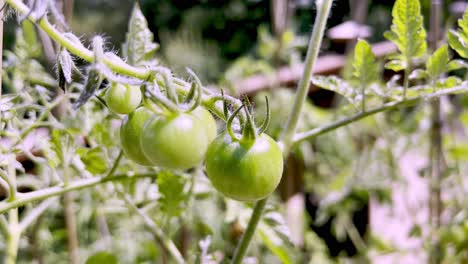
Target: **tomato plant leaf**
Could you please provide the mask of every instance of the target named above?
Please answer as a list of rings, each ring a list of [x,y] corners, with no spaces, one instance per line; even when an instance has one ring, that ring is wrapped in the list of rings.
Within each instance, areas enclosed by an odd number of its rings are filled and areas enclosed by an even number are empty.
[[[68,84],[72,82],[72,77],[71,79],[72,71],[73,66],[74,68],[74,63],[70,54],[67,50],[63,49],[62,49],[59,54],[57,58],[57,74],[59,77],[59,87],[63,90],[65,90],[65,86],[66,82]]]
[[[424,55],[427,49],[426,36],[426,32],[423,26],[423,18],[421,13],[419,0],[397,0],[394,5],[392,11],[392,18],[393,16],[391,30],[384,33],[385,38],[393,42],[397,47],[400,53],[398,56],[394,57],[394,61],[390,64],[385,67],[393,70],[398,69],[406,69],[412,58],[420,57]]]
[[[428,59],[426,63],[426,70],[430,78],[435,79],[436,79],[441,75],[445,73],[447,69],[447,65],[449,61],[449,58],[448,49],[447,45],[443,45],[435,51]]]
[[[340,78],[336,76],[315,76],[311,79],[313,84],[322,88],[328,90],[335,92],[345,97],[348,101],[354,105],[357,105],[360,101],[357,96],[355,89],[347,82]]]
[[[370,46],[367,41],[363,40],[359,40],[355,47],[353,65],[353,77],[358,81],[361,86],[367,87],[371,83],[377,79],[377,67],[374,54]]]
[[[154,57],[155,53],[158,49],[159,45],[153,42],[153,36],[152,32],[148,28],[147,21],[140,9],[139,5],[136,3],[134,6],[129,23],[128,32],[126,36],[126,41],[123,45],[123,54],[131,65],[140,66],[146,65],[149,66],[153,66],[157,65],[157,61]]]
[[[161,210],[165,213],[170,216],[179,216],[182,212],[184,208],[185,202],[188,197],[188,195],[185,189],[186,183],[186,179],[180,175],[177,175],[169,171],[164,171],[158,174],[157,182],[159,191],[161,196],[159,200],[161,206]]]
[[[95,65],[93,65],[89,70],[85,85],[78,99],[75,101],[73,105],[73,109],[76,110],[84,104],[93,96],[95,92],[100,86],[103,80],[103,76],[102,75]]]
[[[86,170],[93,174],[101,174],[105,173],[108,169],[108,165],[106,160],[105,157],[106,156],[102,148],[101,147],[98,147],[90,149],[85,148],[81,148],[77,150],[77,154],[79,155],[81,160],[85,166]]]
[[[468,67],[468,63],[466,61],[458,59],[456,59],[451,61],[447,64],[447,68],[446,71],[449,72],[462,69],[464,68],[467,69]]]
[[[464,14],[462,18],[458,20],[458,24],[460,28],[461,29],[455,30],[450,30],[448,34],[448,41],[450,45],[460,56],[464,58],[468,58],[468,9],[467,9]]]

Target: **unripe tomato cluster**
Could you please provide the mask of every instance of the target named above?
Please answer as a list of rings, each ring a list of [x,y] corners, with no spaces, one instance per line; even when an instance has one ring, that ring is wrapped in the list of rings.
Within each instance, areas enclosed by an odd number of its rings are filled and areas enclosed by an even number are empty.
[[[122,149],[127,158],[143,166],[154,166],[178,170],[185,170],[199,165],[205,160],[206,174],[216,189],[227,197],[241,201],[254,201],[264,198],[273,192],[278,185],[282,175],[283,163],[282,153],[277,143],[270,137],[262,132],[258,133],[253,122],[244,122],[242,132],[236,134],[232,131],[231,124],[240,109],[231,115],[230,120],[227,125],[227,132],[217,135],[216,123],[210,112],[201,106],[197,106],[189,111],[169,111],[160,106],[154,107],[150,110],[144,106],[140,106],[142,99],[141,88],[115,83],[108,88],[105,97],[109,109],[118,114],[128,114],[120,129],[120,138]],[[247,119],[250,120],[251,116],[247,110]],[[162,111],[154,111],[155,108]]]

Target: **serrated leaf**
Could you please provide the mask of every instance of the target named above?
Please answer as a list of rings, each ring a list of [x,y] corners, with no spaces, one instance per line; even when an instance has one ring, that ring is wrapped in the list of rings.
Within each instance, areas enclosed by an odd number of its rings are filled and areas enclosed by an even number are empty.
[[[456,31],[454,30],[450,30],[448,34],[448,41],[450,45],[460,56],[464,58],[468,58],[468,9],[467,9],[464,14],[462,18],[458,20],[458,24],[460,28]]]
[[[86,260],[85,264],[117,264],[118,262],[118,260],[116,256],[108,252],[102,251],[91,256]]]
[[[72,68],[74,67],[74,63],[70,54],[67,50],[63,49],[62,49],[59,54],[57,60],[57,74],[59,77],[59,87],[63,90],[65,91],[65,83],[70,84],[72,80],[71,78],[72,72]]]
[[[315,76],[311,79],[313,84],[322,88],[328,90],[335,92],[345,97],[348,101],[354,105],[358,104],[360,100],[357,98],[355,90],[349,83],[335,76]]]
[[[447,70],[445,71],[449,72],[454,71],[465,68],[468,68],[468,63],[466,61],[458,59],[457,59],[450,61],[447,65]]]
[[[98,147],[90,149],[85,148],[81,148],[77,150],[77,154],[79,155],[81,160],[85,166],[86,170],[93,174],[101,174],[105,173],[108,169],[108,165],[102,148]]]
[[[434,52],[429,58],[426,63],[426,68],[427,72],[430,77],[431,78],[436,79],[441,75],[446,72],[447,66],[448,61],[449,63],[449,58],[448,49],[447,45],[443,45]]]
[[[356,80],[362,85],[366,87],[371,83],[377,79],[377,66],[374,53],[373,53],[370,45],[364,40],[359,40],[355,47],[353,65],[354,70],[353,75]]]
[[[168,171],[164,171],[158,174],[157,182],[159,191],[162,197],[159,200],[161,206],[161,210],[165,213],[170,216],[179,216],[182,212],[184,210],[185,202],[187,199],[188,195],[185,189],[186,181],[184,177],[180,176]]]
[[[394,5],[392,11],[392,18],[393,16],[391,30],[384,33],[384,37],[396,44],[401,55],[396,60],[400,61],[399,66],[406,68],[408,63],[413,58],[422,57],[425,53],[427,48],[426,37],[426,32],[423,26],[423,19],[421,12],[420,4],[419,0],[397,0]],[[394,66],[393,70],[397,64],[394,62],[388,66]]]
[[[126,36],[126,41],[123,45],[123,54],[131,65],[137,66],[150,65],[155,66],[157,62],[154,57],[155,53],[158,49],[159,45],[153,42],[154,37],[152,32],[148,28],[147,21],[140,9],[139,5],[135,2],[129,23],[128,32]]]
[[[392,70],[396,72],[400,71],[406,68],[406,62],[399,60],[391,60],[385,64],[385,68],[388,69]]]
[[[95,65],[92,65],[88,72],[88,74],[84,88],[81,93],[78,99],[74,102],[73,107],[74,110],[76,110],[84,104],[93,96],[95,92],[100,86],[103,80],[103,77]]]

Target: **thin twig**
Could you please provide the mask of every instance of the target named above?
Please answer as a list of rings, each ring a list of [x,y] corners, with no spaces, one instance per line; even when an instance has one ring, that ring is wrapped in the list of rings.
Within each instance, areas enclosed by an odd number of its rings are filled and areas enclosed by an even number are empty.
[[[17,198],[10,202],[0,202],[0,214],[9,210],[29,203],[46,199],[50,197],[61,195],[68,192],[92,187],[104,183],[114,181],[112,182],[128,180],[138,178],[147,178],[156,177],[156,173],[144,173],[146,174],[129,175],[127,174],[117,175],[108,178],[96,177],[78,180],[75,181],[66,186],[57,186],[46,188],[39,190],[31,192],[25,193],[18,193]]]
[[[33,209],[21,220],[19,224],[19,228],[22,232],[23,231],[34,221],[52,205],[58,199],[54,198],[50,198],[41,202],[40,204]]]
[[[419,96],[399,101],[395,101],[384,104],[381,106],[369,109],[365,112],[361,112],[352,116],[347,117],[341,120],[335,121],[330,124],[310,130],[305,132],[301,132],[296,134],[293,139],[293,145],[300,143],[302,141],[307,140],[334,130],[372,115],[404,106],[413,105],[422,100],[427,100],[437,98],[441,96],[460,93],[468,91],[468,87],[465,83],[463,85],[451,88],[446,89],[427,95]]]
[[[160,229],[150,217],[136,206],[131,199],[128,194],[124,193],[124,192],[117,188],[118,193],[124,200],[130,209],[140,215],[143,220],[145,224],[153,234],[161,243],[164,247],[171,255],[178,264],[182,264],[186,263],[182,255],[175,245],[171,239],[166,236],[164,232]]]

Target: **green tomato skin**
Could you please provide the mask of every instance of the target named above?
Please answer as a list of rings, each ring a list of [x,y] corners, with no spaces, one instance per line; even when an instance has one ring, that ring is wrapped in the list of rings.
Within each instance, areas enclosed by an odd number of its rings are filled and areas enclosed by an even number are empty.
[[[251,202],[259,200],[266,197],[274,191],[278,185],[281,179],[283,170],[283,160],[282,153],[278,145],[272,138],[265,134],[260,134],[250,146],[233,140],[228,134],[224,134],[217,137],[210,145],[207,152],[206,163],[206,169],[207,175],[214,187],[220,192],[226,196],[235,200]]]
[[[110,110],[118,114],[128,114],[132,112],[137,108],[140,103],[142,99],[142,95],[139,87],[135,86],[131,86],[118,83],[112,83],[106,92],[105,96],[105,100],[107,105]]]
[[[151,119],[152,113],[147,109],[143,107],[140,107],[126,117],[120,128],[120,137],[122,149],[125,155],[131,160],[141,165],[148,166],[154,165],[146,157],[143,153],[140,146],[140,142],[141,132],[146,122]]]
[[[207,132],[208,142],[211,142],[216,138],[217,134],[217,127],[215,119],[213,117],[209,111],[204,108],[200,106],[193,110],[191,113],[192,114],[201,120],[205,126]]]
[[[193,115],[184,113],[172,114],[168,116],[158,116],[148,121],[145,125],[142,132],[140,142],[141,147],[146,157],[156,166],[172,169],[188,169],[197,166],[203,161],[209,144],[205,126],[198,118]]]

